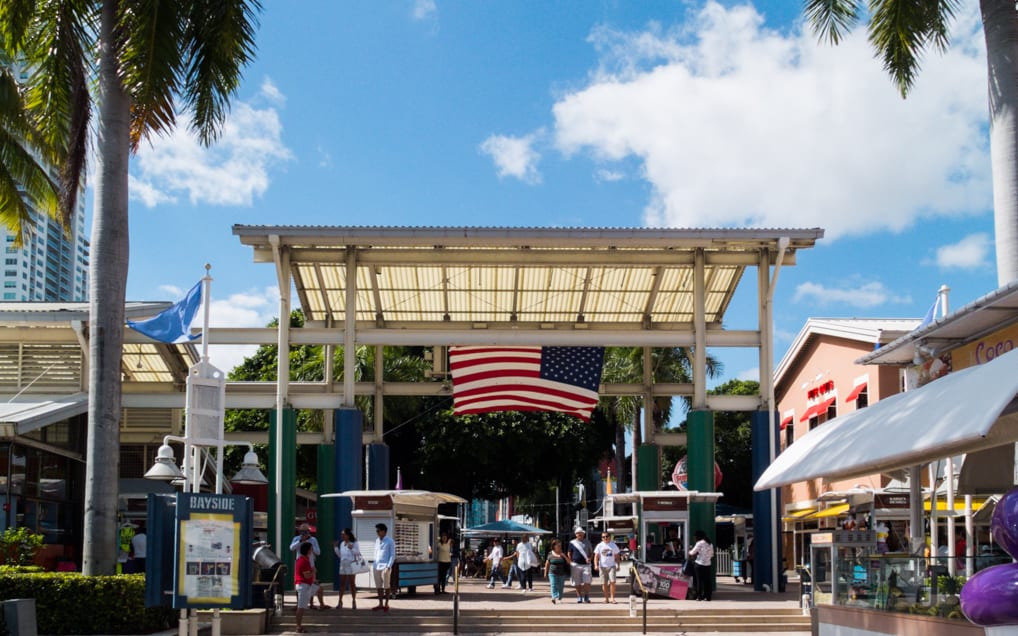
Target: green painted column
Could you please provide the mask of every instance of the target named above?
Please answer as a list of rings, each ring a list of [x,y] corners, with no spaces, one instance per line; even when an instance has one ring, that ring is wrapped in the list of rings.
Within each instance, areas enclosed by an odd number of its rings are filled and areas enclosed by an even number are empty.
[[[643,444],[636,449],[637,455],[637,470],[636,489],[639,491],[656,491],[661,489],[660,450],[657,444]]]
[[[689,412],[687,419],[687,471],[688,491],[715,492],[715,472],[714,417],[712,411],[700,410]],[[690,503],[689,510],[691,534],[701,529],[707,534],[711,542],[716,545],[715,518],[715,501]],[[691,535],[689,539],[690,544],[694,541]]]
[[[273,550],[287,565],[289,572],[293,572],[295,557],[289,549],[289,543],[295,533],[296,479],[296,412],[293,408],[282,411],[282,466],[275,466],[276,444],[277,410],[270,411],[268,479],[269,483],[268,499],[269,509],[268,523],[269,527],[268,540]],[[280,537],[275,536],[275,513],[278,499],[282,518],[281,528],[284,536]],[[285,589],[293,589],[293,576],[284,577]]]
[[[712,411],[690,411],[687,420],[687,476],[689,491],[715,492],[715,473],[714,420]],[[714,529],[715,504],[698,502],[690,505],[691,530],[703,529],[714,540]]]
[[[332,581],[334,590],[338,590],[338,565],[333,549],[333,540],[338,539],[338,531],[334,511],[333,499],[322,499],[321,495],[338,491],[334,483],[335,447],[330,444],[322,444],[317,446],[317,492],[319,496],[316,506],[316,536],[320,544],[321,554],[316,560],[316,565],[320,579],[324,582]]]

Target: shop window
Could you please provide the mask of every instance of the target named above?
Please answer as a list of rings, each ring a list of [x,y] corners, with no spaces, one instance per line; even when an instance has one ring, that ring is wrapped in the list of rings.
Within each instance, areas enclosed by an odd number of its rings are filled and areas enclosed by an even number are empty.
[[[818,426],[820,422],[819,417],[813,417],[809,419],[808,428],[809,432],[813,430]]]
[[[785,448],[789,447],[794,441],[794,424],[790,422],[785,429]]]
[[[864,408],[868,406],[868,391],[869,390],[865,389],[860,392],[855,402],[856,410]]]

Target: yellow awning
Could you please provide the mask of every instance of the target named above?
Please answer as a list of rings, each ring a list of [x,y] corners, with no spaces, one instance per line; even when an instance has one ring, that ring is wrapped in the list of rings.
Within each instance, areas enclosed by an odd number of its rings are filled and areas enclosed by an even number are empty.
[[[985,504],[988,499],[987,497],[972,497],[972,508],[973,512],[977,511]],[[965,507],[964,497],[956,497],[954,503],[954,509],[956,513],[964,513]],[[937,502],[937,510],[941,512],[949,511],[945,498],[938,497]],[[924,510],[929,513],[931,509],[931,503],[928,499],[924,501]]]
[[[802,509],[787,513],[782,519],[785,522],[795,522],[800,521],[816,512],[817,508],[813,507]]]
[[[844,503],[828,507],[816,513],[812,518],[824,518],[840,516],[848,511],[850,506],[848,503]]]

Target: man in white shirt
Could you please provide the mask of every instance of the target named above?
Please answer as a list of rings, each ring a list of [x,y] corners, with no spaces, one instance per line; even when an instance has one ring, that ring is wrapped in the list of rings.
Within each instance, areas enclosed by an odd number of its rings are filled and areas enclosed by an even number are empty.
[[[605,602],[615,604],[616,579],[620,549],[610,537],[609,533],[602,533],[601,541],[594,549],[594,567],[599,570]]]
[[[504,553],[499,539],[497,537],[492,539],[492,545],[491,550],[487,559],[491,562],[491,572],[487,588],[494,588],[496,577],[505,584],[507,583],[501,571],[501,565]]]

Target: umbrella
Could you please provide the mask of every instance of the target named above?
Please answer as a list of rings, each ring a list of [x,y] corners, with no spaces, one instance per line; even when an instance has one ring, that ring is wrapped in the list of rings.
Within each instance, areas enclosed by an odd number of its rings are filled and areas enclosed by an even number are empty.
[[[476,537],[487,536],[501,536],[507,534],[552,534],[552,532],[526,524],[510,520],[501,520],[466,529],[462,533],[463,535]]]

